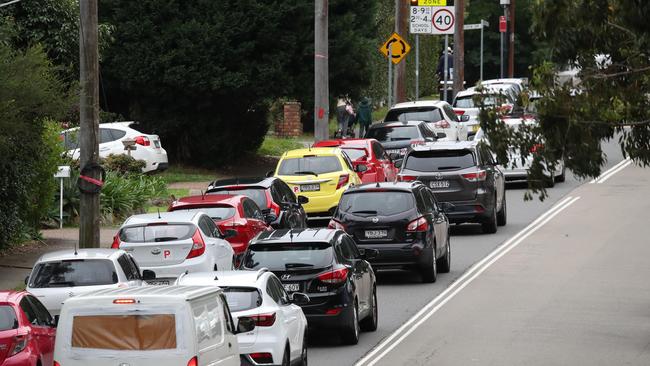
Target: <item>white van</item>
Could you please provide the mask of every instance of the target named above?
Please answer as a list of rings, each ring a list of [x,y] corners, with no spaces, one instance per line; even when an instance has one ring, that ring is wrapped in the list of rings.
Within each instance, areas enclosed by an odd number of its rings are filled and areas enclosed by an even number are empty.
[[[255,322],[250,318],[240,318],[236,330],[222,290],[217,287],[187,286],[146,287],[102,290],[68,299],[64,303],[58,323],[54,356],[54,366],[80,366],[84,365],[103,366],[174,366],[183,365],[192,366],[209,365],[230,366],[241,365],[236,333],[252,331]]]

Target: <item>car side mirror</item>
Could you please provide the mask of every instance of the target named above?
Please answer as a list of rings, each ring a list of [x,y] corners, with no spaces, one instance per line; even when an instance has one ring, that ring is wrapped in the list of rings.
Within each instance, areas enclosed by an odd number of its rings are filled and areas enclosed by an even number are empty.
[[[453,203],[445,202],[443,202],[439,204],[440,207],[443,212],[451,212],[455,211],[455,205],[451,204]]]
[[[277,216],[274,212],[270,212],[264,215],[264,219],[265,223],[270,225],[272,223],[277,220],[278,217]]]
[[[236,329],[236,334],[245,333],[252,331],[255,327],[255,323],[256,324],[254,319],[250,317],[240,317],[238,320],[237,331]]]
[[[394,166],[399,169],[400,168],[402,167],[403,163],[403,159],[399,159],[399,160],[394,161]]]
[[[309,202],[309,198],[301,195],[300,194],[297,198],[298,202],[299,203],[303,205],[308,203]]]
[[[146,281],[148,281],[156,279],[156,275],[154,271],[148,270],[143,270],[142,275],[142,279]]]
[[[24,284],[27,286],[29,281],[29,277],[31,276],[26,276],[24,280]]]
[[[365,248],[359,248],[359,249],[361,253],[361,257],[366,260],[371,260],[377,258],[379,252],[377,249]]]
[[[310,302],[310,300],[309,296],[303,293],[299,292],[295,292],[291,294],[290,293],[289,298],[290,302],[297,305],[302,305],[306,304]]]
[[[390,159],[394,161],[399,160],[401,157],[402,156],[398,153],[393,153],[389,154]]]
[[[470,120],[470,116],[464,114],[460,116],[460,121],[462,122],[466,122]]]
[[[223,238],[226,239],[236,236],[238,234],[236,230],[232,229],[227,229],[229,230],[225,230],[225,231],[223,234]]]
[[[367,171],[368,169],[367,165],[363,164],[359,164],[355,167],[354,171],[358,173],[362,173]]]

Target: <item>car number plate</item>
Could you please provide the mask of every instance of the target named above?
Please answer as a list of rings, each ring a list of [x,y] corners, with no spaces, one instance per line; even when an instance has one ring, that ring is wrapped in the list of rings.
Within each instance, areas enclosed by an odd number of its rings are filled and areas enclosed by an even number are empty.
[[[152,280],[151,281],[147,281],[145,282],[149,285],[156,286],[161,286],[170,285],[170,281],[168,280]]]
[[[300,290],[300,284],[298,283],[287,283],[282,285],[287,292],[296,292]]]
[[[430,183],[430,187],[433,188],[446,188],[450,187],[450,182],[445,180],[440,180],[442,181],[431,181]]]
[[[300,186],[300,190],[301,192],[305,192],[320,191],[320,184],[305,184]]]
[[[377,238],[385,238],[389,235],[388,234],[387,230],[366,230],[365,233],[365,237],[374,239]]]

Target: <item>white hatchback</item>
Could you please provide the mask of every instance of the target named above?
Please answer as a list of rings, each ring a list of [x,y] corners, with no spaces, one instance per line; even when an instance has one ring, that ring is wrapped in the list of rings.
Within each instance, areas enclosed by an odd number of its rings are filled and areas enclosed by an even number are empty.
[[[309,301],[307,295],[300,293],[287,294],[278,278],[265,268],[258,271],[235,271],[200,273],[192,273],[180,276],[177,280],[176,285],[207,286],[217,286],[222,289],[233,317],[237,319],[242,317],[255,319],[255,327],[252,331],[238,335],[239,350],[244,364],[256,365],[260,364],[287,365],[292,364],[307,365],[307,321],[298,303],[305,303]]]
[[[100,249],[79,249],[78,251],[68,250],[52,252],[45,254],[38,259],[30,275],[26,280],[27,290],[39,299],[53,316],[58,315],[65,300],[69,298],[101,289],[124,287],[140,287],[143,283],[143,279],[137,264],[131,255],[122,250]]]
[[[125,147],[122,141],[128,139],[132,139],[135,143],[134,148],[131,152],[131,156],[137,160],[142,160],[147,163],[142,172],[161,171],[168,169],[168,159],[166,150],[162,147],[160,139],[158,135],[150,135],[141,133],[133,128],[136,123],[132,121],[127,122],[123,122],[103,123],[99,125],[99,157],[105,158],[112,154],[117,155],[122,154],[126,154]],[[80,153],[78,138],[79,128],[73,128],[61,132],[60,136],[64,143],[68,155],[73,159],[79,159]]]
[[[444,141],[466,141],[468,136],[468,129],[463,119],[458,117],[449,103],[442,101],[428,100],[397,103],[389,110],[383,122],[406,121],[425,121],[430,129],[438,135],[438,139]]]
[[[176,211],[153,214],[144,214],[131,216],[123,224],[114,238],[112,249],[123,249],[132,255],[143,269],[151,270],[155,273],[156,279],[146,283],[158,285],[169,285],[183,272],[202,272],[218,270],[233,270],[233,249],[210,217],[202,211]]]

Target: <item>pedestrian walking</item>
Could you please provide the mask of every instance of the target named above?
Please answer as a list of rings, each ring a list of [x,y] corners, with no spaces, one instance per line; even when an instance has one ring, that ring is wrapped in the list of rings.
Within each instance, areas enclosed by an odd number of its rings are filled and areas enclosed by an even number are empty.
[[[443,51],[439,59],[439,60],[436,72],[440,82],[444,80],[444,76],[443,72],[445,64],[445,52]],[[450,69],[454,68],[453,67],[453,51],[449,46],[447,49],[447,68],[446,73],[447,71],[447,79],[450,80],[451,78]]]
[[[346,137],[354,137],[354,134],[353,127],[356,121],[357,116],[352,104],[349,98],[346,102],[346,111],[348,116],[348,120],[346,130]]]
[[[359,137],[363,138],[368,130],[369,127],[372,123],[372,105],[370,99],[366,97],[364,97],[359,104],[357,111],[357,119],[359,123]]]
[[[345,99],[339,98],[337,102],[336,114],[337,120],[337,130],[334,137],[342,138],[344,134],[347,129],[348,119],[349,119]]]

